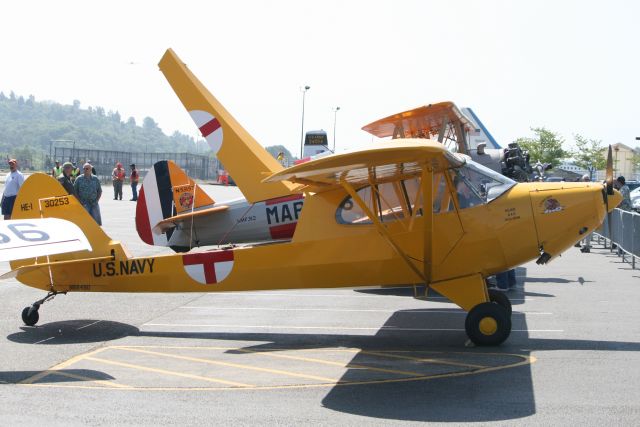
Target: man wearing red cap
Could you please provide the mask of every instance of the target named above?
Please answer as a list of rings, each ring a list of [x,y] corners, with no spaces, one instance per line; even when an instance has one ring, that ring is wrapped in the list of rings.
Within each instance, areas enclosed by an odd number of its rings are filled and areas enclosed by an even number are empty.
[[[113,185],[114,189],[114,200],[122,200],[122,188],[125,177],[125,171],[122,166],[121,162],[118,162],[112,172]]]
[[[16,197],[20,188],[24,181],[24,176],[18,169],[17,159],[12,159],[8,161],[10,172],[6,177],[4,190],[1,203],[1,210],[5,220],[10,219]]]

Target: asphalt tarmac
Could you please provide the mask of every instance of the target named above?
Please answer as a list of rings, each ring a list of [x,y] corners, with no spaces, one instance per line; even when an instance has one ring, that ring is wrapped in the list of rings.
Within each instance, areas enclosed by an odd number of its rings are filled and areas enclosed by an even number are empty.
[[[474,423],[512,425],[636,425],[640,423],[640,312],[635,305],[640,299],[640,272],[596,244],[590,255],[573,248],[546,267],[530,263],[517,269],[519,286],[508,294],[514,306],[512,335],[501,347],[492,348],[469,347],[464,330],[464,312],[442,298],[414,299],[412,288],[306,290],[213,294],[70,294],[46,303],[40,310],[40,324],[32,328],[22,325],[20,310],[44,295],[13,280],[0,283],[0,424],[91,425],[360,425],[392,425],[428,422],[447,424]],[[122,240],[133,254],[141,255],[168,251],[144,245],[136,235],[133,219],[136,203],[128,201],[131,189],[125,187],[125,201],[111,201],[111,189],[106,187],[101,207],[105,230],[114,238]],[[217,201],[239,196],[233,187],[205,186]],[[8,270],[8,263],[1,263],[0,271]]]

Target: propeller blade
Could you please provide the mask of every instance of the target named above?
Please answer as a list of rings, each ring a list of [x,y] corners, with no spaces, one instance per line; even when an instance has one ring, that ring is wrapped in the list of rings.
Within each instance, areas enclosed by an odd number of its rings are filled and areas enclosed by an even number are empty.
[[[607,195],[613,195],[613,169],[612,148],[609,144],[607,159],[606,168],[606,189]]]

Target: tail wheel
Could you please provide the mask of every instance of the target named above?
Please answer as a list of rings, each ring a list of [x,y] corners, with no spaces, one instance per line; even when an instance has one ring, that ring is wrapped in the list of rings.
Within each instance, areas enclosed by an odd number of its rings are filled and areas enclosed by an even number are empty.
[[[28,326],[33,326],[38,322],[39,318],[39,314],[37,309],[34,309],[30,306],[24,308],[21,315],[23,322]]]
[[[489,295],[490,301],[499,305],[506,309],[509,316],[510,317],[512,313],[512,306],[510,301],[508,297],[502,292],[493,289],[489,289]]]
[[[470,340],[475,344],[479,346],[492,346],[501,344],[507,339],[511,331],[511,319],[507,311],[502,305],[492,302],[485,302],[477,305],[471,309],[467,315],[465,322],[465,330]]]

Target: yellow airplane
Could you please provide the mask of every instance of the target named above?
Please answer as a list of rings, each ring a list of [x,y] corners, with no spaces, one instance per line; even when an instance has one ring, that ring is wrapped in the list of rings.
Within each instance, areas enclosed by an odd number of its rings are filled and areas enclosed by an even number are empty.
[[[612,188],[612,162],[609,154],[607,183],[517,183],[478,164],[463,154],[450,153],[442,143],[423,139],[400,139],[371,148],[328,156],[285,169],[240,127],[170,49],[159,64],[172,70],[171,83],[206,138],[213,138],[226,162],[246,162],[245,173],[233,176],[249,201],[254,203],[279,197],[304,194],[305,202],[291,241],[218,248],[187,253],[133,258],[120,242],[113,241],[55,179],[39,173],[27,179],[17,197],[13,219],[37,222],[39,218],[59,218],[76,224],[84,233],[92,249],[12,261],[10,274],[24,284],[49,292],[44,298],[23,310],[22,317],[27,326],[37,324],[41,304],[62,292],[214,292],[418,284],[437,291],[468,312],[464,326],[469,337],[477,345],[498,345],[508,338],[511,328],[511,304],[505,295],[488,291],[484,278],[534,259],[544,264],[602,224],[605,214],[620,202],[622,196]],[[256,173],[263,178],[256,184]]]

